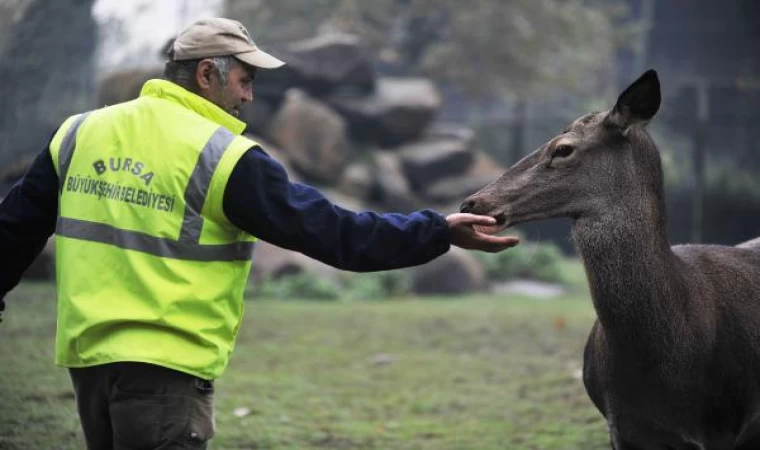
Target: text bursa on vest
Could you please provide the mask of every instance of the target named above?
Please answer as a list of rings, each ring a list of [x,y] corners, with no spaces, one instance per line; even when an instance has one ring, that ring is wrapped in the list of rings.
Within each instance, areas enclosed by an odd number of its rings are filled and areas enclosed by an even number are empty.
[[[134,159],[128,157],[124,158],[116,158],[112,157],[108,159],[108,164],[106,164],[104,160],[98,160],[93,163],[93,167],[98,175],[101,175],[107,171],[117,172],[121,171],[130,173],[139,178],[148,186],[155,175],[153,171],[147,171],[143,162],[132,160]]]

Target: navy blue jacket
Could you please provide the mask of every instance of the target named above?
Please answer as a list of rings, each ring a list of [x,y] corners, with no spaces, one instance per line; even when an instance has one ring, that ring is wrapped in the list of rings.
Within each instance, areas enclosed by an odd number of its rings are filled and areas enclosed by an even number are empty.
[[[362,272],[394,269],[422,264],[448,251],[450,244],[448,227],[444,217],[431,210],[418,211],[407,215],[349,211],[334,204],[313,187],[291,182],[282,166],[257,146],[248,150],[234,168],[224,194],[223,209],[231,223],[254,236],[280,247],[297,251],[340,269]],[[25,176],[13,187],[0,205],[0,311],[4,309],[3,296],[17,285],[24,272],[40,252],[55,229],[58,204],[58,179],[47,147],[34,160]]]

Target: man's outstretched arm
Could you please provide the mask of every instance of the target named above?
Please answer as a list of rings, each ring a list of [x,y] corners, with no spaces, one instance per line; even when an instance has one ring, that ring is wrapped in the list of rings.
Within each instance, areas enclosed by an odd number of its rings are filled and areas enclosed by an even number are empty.
[[[490,236],[476,231],[472,225],[493,225],[493,218],[456,213],[446,217],[430,210],[417,211],[410,214],[378,213],[367,211],[349,211],[334,204],[320,192],[311,186],[291,182],[282,166],[256,146],[244,155],[233,170],[224,195],[224,212],[228,219],[239,228],[263,240],[283,248],[294,250],[340,269],[364,272],[401,268],[425,263],[446,252],[451,245],[487,251],[499,251],[517,244],[516,238]]]

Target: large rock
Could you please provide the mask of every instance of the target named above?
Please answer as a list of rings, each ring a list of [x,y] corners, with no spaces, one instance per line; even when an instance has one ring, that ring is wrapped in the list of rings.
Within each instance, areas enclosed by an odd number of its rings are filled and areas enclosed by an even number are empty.
[[[474,160],[474,154],[470,147],[469,143],[458,138],[444,137],[435,137],[409,144],[400,149],[398,153],[402,164],[403,170],[415,191],[423,191],[430,184],[448,177],[464,174],[470,167]]]
[[[277,102],[289,88],[298,87],[317,97],[338,91],[349,92],[355,95],[366,95],[375,88],[375,75],[371,55],[368,49],[363,45],[357,36],[345,34],[328,34],[293,43],[283,49],[273,51],[277,56],[288,64],[274,71],[261,71],[257,74],[256,87],[256,94]]]
[[[355,162],[346,167],[341,178],[337,184],[336,188],[340,193],[351,196],[360,200],[365,201],[371,200],[374,192],[375,182],[373,175],[373,171],[369,164],[362,162]]]
[[[375,86],[375,74],[371,55],[369,49],[363,45],[358,36],[347,34],[334,33],[320,36],[310,39],[293,43],[287,48],[286,60],[292,67],[296,67],[300,73],[304,82],[304,88],[315,95],[322,95],[338,90],[361,94],[371,93]]]
[[[435,182],[424,188],[422,193],[422,197],[430,201],[438,203],[447,203],[457,201],[462,201],[470,195],[478,191],[494,179],[491,175],[480,175],[476,176],[468,175],[463,176],[453,176]]]
[[[494,180],[503,174],[506,170],[506,168],[497,162],[485,152],[481,151],[476,151],[474,154],[474,161],[468,169],[466,173],[469,176],[491,176],[493,180]]]
[[[475,148],[476,135],[475,130],[470,127],[452,123],[437,123],[432,125],[425,131],[423,139],[426,140],[458,140],[464,148],[473,149]]]
[[[278,109],[284,100],[287,91],[293,88],[302,88],[305,84],[302,78],[293,66],[286,64],[285,66],[272,70],[261,70],[257,72],[254,84],[254,102],[263,101],[271,105],[274,109]],[[285,59],[282,53],[278,52],[274,54],[281,59]]]
[[[246,133],[256,134],[270,140],[270,130],[272,122],[277,113],[278,106],[263,99],[259,99],[258,96],[254,96],[254,102],[246,104],[241,107],[239,119],[247,124]]]
[[[506,170],[481,150],[473,153],[473,160],[468,169],[463,173],[447,177],[422,187],[422,191],[421,196],[427,200],[437,203],[453,203],[458,204],[470,195],[476,192],[497,178]]]
[[[408,212],[418,208],[419,203],[403,171],[399,158],[396,154],[385,151],[377,151],[372,154],[372,158],[374,166],[374,176],[375,188],[372,199],[386,209],[401,212]]]
[[[132,100],[138,97],[143,85],[147,80],[155,78],[161,78],[163,75],[163,67],[154,66],[154,67],[137,68],[111,73],[100,80],[99,84],[97,97],[98,107],[102,107]]]
[[[393,147],[411,141],[420,137],[439,111],[442,103],[440,93],[430,80],[421,78],[397,78],[387,77],[379,79],[374,93],[364,97],[337,95],[327,98],[328,103],[346,118],[350,126],[352,136],[359,141],[374,143],[383,147]]]
[[[345,123],[343,119],[330,109],[304,92],[293,88],[288,93],[285,101],[272,123],[270,134],[273,141],[285,152],[295,168],[305,176],[308,180],[331,184],[338,180],[347,164],[350,152]]]
[[[340,270],[308,257],[300,253],[278,247],[263,241],[257,241],[254,252],[254,258],[250,278],[253,283],[266,279],[276,279],[288,275],[292,275],[302,273],[313,273],[327,278],[336,282],[340,282]]]
[[[425,188],[423,195],[428,195],[437,199],[435,208],[442,214],[449,214],[459,212],[462,201],[470,194],[458,197],[454,196],[456,191],[464,192],[481,183],[486,185],[495,180],[504,173],[505,168],[496,162],[489,156],[485,153],[481,151],[474,151],[474,161],[466,171],[460,176],[449,177],[434,183]],[[443,199],[448,196],[453,196],[448,200]]]
[[[487,286],[486,278],[484,269],[478,260],[469,252],[457,247],[452,247],[449,252],[426,264],[412,268],[412,289],[415,293],[423,295],[438,294],[450,295],[470,293],[484,290]]]

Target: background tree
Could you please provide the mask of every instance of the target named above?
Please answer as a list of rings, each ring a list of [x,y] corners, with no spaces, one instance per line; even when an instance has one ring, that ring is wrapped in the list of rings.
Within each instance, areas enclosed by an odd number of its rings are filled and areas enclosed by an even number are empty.
[[[97,25],[93,19],[91,12],[94,0],[57,0],[53,2],[42,0],[16,1],[4,4],[2,12],[12,14],[3,19],[8,27],[4,34],[5,44],[0,55],[0,71],[4,76],[4,82],[0,84],[0,96],[3,100],[3,107],[0,111],[0,164],[5,165],[10,161],[15,161],[22,155],[33,155],[40,150],[61,120],[73,112],[86,110],[90,106],[94,85],[93,55],[97,44]]]
[[[618,46],[630,41],[634,28],[630,27],[621,32],[621,23],[627,12],[624,1],[578,0],[476,0],[465,2],[454,0],[376,0],[369,2],[354,0],[314,0],[307,3],[297,0],[283,0],[276,2],[226,0],[227,15],[241,19],[263,43],[284,43],[329,31],[354,33],[364,38],[375,51],[381,63],[406,73],[424,75],[472,93],[488,95],[540,95],[557,89],[598,90],[600,81],[614,80],[613,68],[614,54]]]
[[[0,3],[0,53],[4,47],[7,41],[12,24],[19,19],[28,0],[5,0]]]

